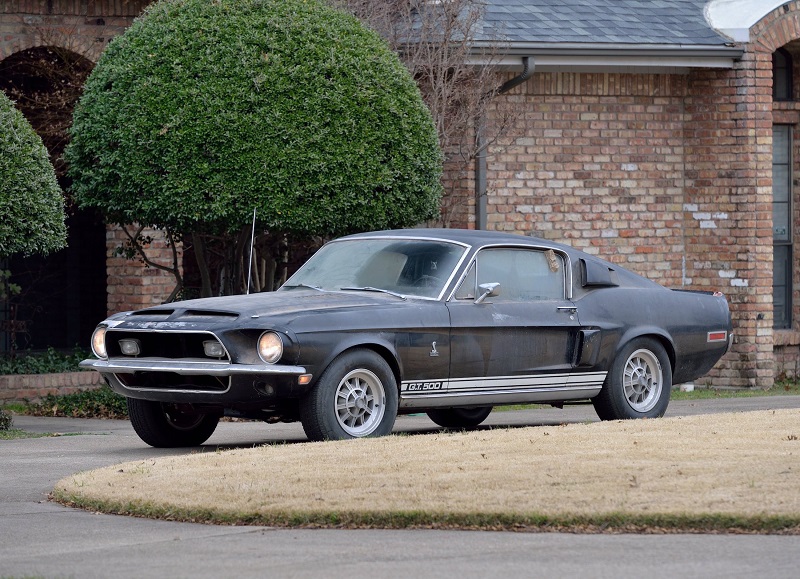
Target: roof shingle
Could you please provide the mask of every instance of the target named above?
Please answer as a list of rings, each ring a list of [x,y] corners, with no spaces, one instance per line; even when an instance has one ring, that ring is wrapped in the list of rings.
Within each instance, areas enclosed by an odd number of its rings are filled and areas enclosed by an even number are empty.
[[[482,31],[475,36],[478,41],[502,40],[509,43],[559,43],[693,45],[725,45],[730,41],[713,30],[705,20],[703,10],[707,0],[487,0]]]

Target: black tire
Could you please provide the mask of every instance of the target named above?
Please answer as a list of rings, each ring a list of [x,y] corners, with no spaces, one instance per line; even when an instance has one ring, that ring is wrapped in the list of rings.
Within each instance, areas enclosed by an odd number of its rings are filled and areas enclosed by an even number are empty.
[[[300,408],[301,422],[308,438],[313,441],[376,437],[390,434],[396,418],[398,406],[398,391],[396,379],[388,363],[375,351],[364,349],[356,349],[344,353],[335,359],[323,373],[314,387],[301,401]]]
[[[645,418],[655,418],[663,416],[668,406],[672,384],[672,372],[670,360],[664,348],[657,340],[650,338],[637,338],[630,342],[620,350],[607,376],[601,391],[592,401],[595,409],[601,420],[611,420]]]
[[[182,412],[174,405],[157,402],[128,398],[127,403],[128,411],[131,423],[138,436],[146,443],[156,448],[172,448],[198,446],[207,440],[215,430],[219,421],[219,417],[215,415],[188,413]]]
[[[440,426],[447,428],[472,429],[481,424],[489,415],[494,407],[488,407],[452,408],[431,410],[427,412],[428,417],[435,423]]]

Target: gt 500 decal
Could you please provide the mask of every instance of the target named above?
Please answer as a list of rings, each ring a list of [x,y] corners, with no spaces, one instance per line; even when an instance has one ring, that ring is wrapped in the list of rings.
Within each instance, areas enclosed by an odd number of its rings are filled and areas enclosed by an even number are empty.
[[[427,382],[411,382],[403,383],[401,389],[404,391],[415,392],[426,391],[441,390],[446,388],[446,381],[429,381]]]

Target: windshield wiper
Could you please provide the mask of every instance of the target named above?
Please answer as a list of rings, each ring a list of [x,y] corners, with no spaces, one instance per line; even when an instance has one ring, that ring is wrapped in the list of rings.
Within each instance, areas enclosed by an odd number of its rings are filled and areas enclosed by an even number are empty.
[[[341,287],[340,290],[343,291],[364,291],[384,293],[406,300],[408,299],[405,295],[389,290],[373,287],[372,286],[354,287]]]

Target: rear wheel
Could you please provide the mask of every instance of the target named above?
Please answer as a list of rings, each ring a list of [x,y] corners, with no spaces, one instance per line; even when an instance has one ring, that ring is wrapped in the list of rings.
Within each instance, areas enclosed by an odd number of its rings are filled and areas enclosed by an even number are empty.
[[[395,376],[387,362],[376,352],[364,348],[346,352],[335,359],[323,373],[315,386],[300,403],[301,421],[305,432],[310,440],[337,440],[388,435],[391,431],[395,421],[398,405],[398,391]]]
[[[593,404],[598,415],[602,420],[609,420],[639,418],[653,418],[663,416],[667,409],[672,385],[670,361],[663,346],[653,338],[637,338],[621,349],[608,374],[600,394],[593,399]]]
[[[494,407],[488,407],[456,408],[431,410],[427,412],[428,417],[435,423],[440,426],[447,428],[458,428],[467,429],[474,428],[481,424],[489,415]]]
[[[181,411],[177,405],[137,399],[127,398],[128,411],[131,423],[138,436],[146,443],[154,447],[165,448],[197,446],[206,441],[213,433],[219,421],[219,417],[215,415],[191,413]]]

